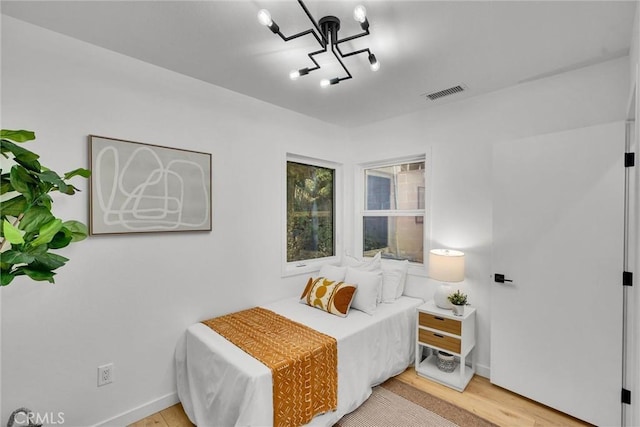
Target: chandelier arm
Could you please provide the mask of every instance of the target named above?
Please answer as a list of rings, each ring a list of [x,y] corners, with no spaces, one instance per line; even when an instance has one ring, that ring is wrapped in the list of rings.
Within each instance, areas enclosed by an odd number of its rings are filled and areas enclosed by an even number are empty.
[[[318,33],[322,39],[322,43],[319,39],[318,42],[325,45],[329,44],[329,42],[321,30],[318,23],[315,20],[305,5],[302,0],[298,0],[299,5],[300,5],[311,22]],[[317,36],[316,34],[316,38],[318,38]]]
[[[336,46],[336,48],[341,57],[344,58],[355,55],[363,53],[366,53],[371,54],[371,52],[369,48],[361,49],[356,51],[345,53],[344,53],[340,50],[339,46]]]
[[[309,34],[313,34],[313,35],[317,41],[321,46],[325,46],[321,40],[313,29],[308,29],[308,30],[289,36],[285,36],[282,32],[278,30],[276,33],[277,34],[286,42],[303,36]]]
[[[321,68],[313,56],[317,55],[318,54],[326,52],[327,50],[326,46],[322,49],[308,54],[308,56],[315,65],[315,67],[307,69],[310,72]]]
[[[362,37],[366,36],[370,34],[370,33],[368,29],[363,32],[343,39],[337,40],[335,43],[336,45],[341,43],[349,41]]]
[[[333,54],[342,67],[346,73],[348,77],[342,77],[337,80],[339,81],[345,80],[353,78],[351,74],[341,59],[341,55],[338,54],[334,49],[334,45],[332,45],[331,50]]]

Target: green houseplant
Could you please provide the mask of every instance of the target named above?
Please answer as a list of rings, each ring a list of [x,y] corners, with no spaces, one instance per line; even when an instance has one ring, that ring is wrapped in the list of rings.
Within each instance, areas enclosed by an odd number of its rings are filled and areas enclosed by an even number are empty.
[[[68,259],[50,251],[66,247],[71,243],[85,239],[88,233],[86,225],[78,221],[63,221],[51,212],[53,202],[50,193],[54,191],[73,196],[79,190],[67,181],[74,176],[89,177],[90,171],[80,167],[61,176],[39,163],[39,155],[18,145],[35,139],[35,133],[31,131],[2,129],[0,133],[0,154],[2,154],[0,172],[0,212],[2,225],[0,229],[0,258],[1,287],[11,283],[16,276],[27,275],[31,280],[54,282],[55,270],[64,265]]]
[[[453,312],[455,315],[462,316],[464,315],[464,307],[467,303],[468,299],[466,294],[460,292],[460,290],[458,290],[447,297],[449,301],[453,304]]]

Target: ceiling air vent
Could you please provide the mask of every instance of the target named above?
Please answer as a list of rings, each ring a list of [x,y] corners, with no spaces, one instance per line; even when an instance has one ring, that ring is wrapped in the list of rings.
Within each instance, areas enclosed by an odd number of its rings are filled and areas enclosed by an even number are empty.
[[[424,94],[428,100],[434,101],[440,98],[447,96],[453,95],[464,91],[467,89],[466,85],[462,84],[456,86],[435,92]]]

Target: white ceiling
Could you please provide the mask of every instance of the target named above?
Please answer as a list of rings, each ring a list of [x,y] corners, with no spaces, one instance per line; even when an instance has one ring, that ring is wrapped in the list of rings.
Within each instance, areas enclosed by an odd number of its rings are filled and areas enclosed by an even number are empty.
[[[351,15],[354,5],[365,4],[370,25],[370,35],[341,45],[344,52],[369,46],[382,65],[378,72],[370,71],[366,55],[356,55],[343,60],[355,78],[321,89],[318,82],[325,77],[335,77],[339,71],[329,54],[316,57],[324,67],[294,82],[287,77],[291,70],[311,66],[306,53],[320,48],[312,36],[285,42],[256,21],[257,12],[265,7],[286,36],[311,28],[311,24],[296,1],[249,0],[213,1],[3,1],[2,13],[171,70],[337,125],[356,126],[480,94],[569,70],[628,55],[636,1],[438,1],[371,0],[305,1],[316,21],[327,14],[341,18],[340,38],[345,38],[361,31]],[[469,91],[435,101],[427,101],[423,95],[459,84],[467,85]]]

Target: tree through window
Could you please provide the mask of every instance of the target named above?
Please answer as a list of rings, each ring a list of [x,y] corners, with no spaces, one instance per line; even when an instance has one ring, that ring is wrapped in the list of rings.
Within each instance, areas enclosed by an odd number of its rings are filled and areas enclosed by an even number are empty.
[[[335,256],[335,221],[334,217],[335,195],[335,169],[291,161],[287,161],[287,262],[292,262]]]

